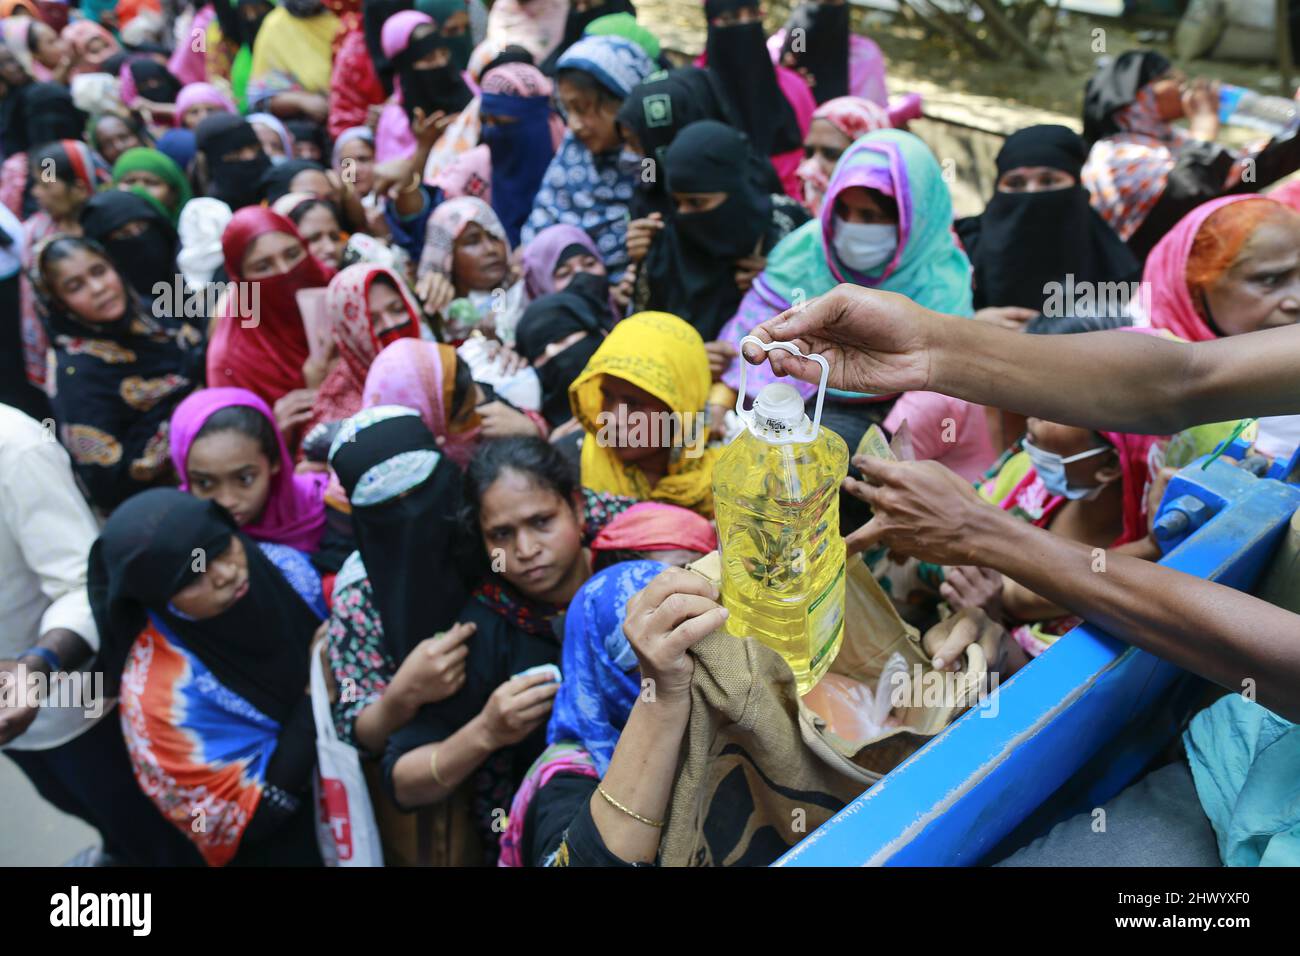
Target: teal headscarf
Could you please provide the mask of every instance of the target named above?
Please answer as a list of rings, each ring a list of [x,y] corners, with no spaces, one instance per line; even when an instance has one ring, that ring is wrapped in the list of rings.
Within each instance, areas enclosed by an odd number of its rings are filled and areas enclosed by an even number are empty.
[[[448,18],[459,12],[464,12],[468,15],[467,0],[416,0],[415,9],[433,19],[441,32]],[[450,51],[452,61],[458,70],[463,71],[467,68],[474,46],[468,22],[463,33],[456,37],[444,37],[444,44]]]
[[[954,236],[951,198],[936,157],[918,137],[898,129],[874,130],[855,141],[841,157],[830,178],[820,217],[804,224],[779,243],[769,255],[767,267],[755,281],[759,294],[780,310],[831,290],[837,283],[846,282],[903,294],[929,309],[960,316],[972,316],[972,267]],[[870,187],[894,198],[899,210],[899,243],[894,259],[879,269],[860,274],[839,262],[832,245],[833,219],[839,193],[851,187]]]

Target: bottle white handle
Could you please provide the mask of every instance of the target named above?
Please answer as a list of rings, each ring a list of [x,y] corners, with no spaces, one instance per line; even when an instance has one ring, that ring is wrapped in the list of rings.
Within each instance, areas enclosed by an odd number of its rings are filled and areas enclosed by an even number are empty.
[[[821,376],[818,388],[812,431],[813,439],[818,435],[829,374],[829,363],[822,354],[805,354],[793,343],[785,341],[764,342],[755,336],[747,335],[740,342],[741,355],[740,360],[741,373],[735,411],[742,420],[749,421],[752,411],[745,410],[747,368],[750,363],[744,358],[743,350],[746,343],[752,343],[761,348],[765,353],[775,349],[785,350],[798,357],[805,358],[818,363],[821,367]]]

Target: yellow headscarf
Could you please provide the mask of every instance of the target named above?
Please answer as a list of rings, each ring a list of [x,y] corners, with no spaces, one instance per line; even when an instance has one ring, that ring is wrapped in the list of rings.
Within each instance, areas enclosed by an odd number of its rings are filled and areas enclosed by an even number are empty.
[[[293,18],[286,9],[276,8],[269,13],[259,29],[252,56],[251,79],[256,81],[274,72],[294,77],[306,92],[325,94],[329,92],[332,64],[332,42],[341,27],[341,21],[326,8],[318,15],[305,18]]]
[[[572,411],[587,433],[581,453],[581,481],[588,489],[680,505],[710,518],[713,514],[712,469],[721,448],[707,449],[697,456],[681,448],[674,449],[667,473],[652,489],[638,465],[622,463],[612,448],[604,447],[596,440],[603,404],[602,379],[607,373],[643,389],[683,416],[683,423],[699,430],[699,442],[706,440],[702,417],[712,379],[702,338],[691,325],[674,315],[661,312],[640,312],[617,323],[569,389]],[[696,438],[693,430],[687,430],[686,441]]]

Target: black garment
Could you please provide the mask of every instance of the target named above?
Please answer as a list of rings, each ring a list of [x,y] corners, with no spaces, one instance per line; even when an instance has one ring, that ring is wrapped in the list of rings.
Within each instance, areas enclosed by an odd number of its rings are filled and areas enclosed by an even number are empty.
[[[32,82],[10,92],[5,98],[5,109],[0,115],[3,124],[2,137],[6,155],[32,150],[61,139],[81,140],[88,120],[87,114],[75,107],[69,89],[61,84]]]
[[[99,832],[105,853],[121,863],[134,866],[202,866],[204,861],[192,843],[162,815],[139,787],[133,772],[118,713],[110,712],[86,732],[56,747],[43,750],[9,750],[3,751],[24,773],[44,799],[63,812],[76,817]]]
[[[718,77],[712,70],[688,67],[658,74],[633,88],[617,114],[617,121],[636,137],[646,157],[654,160],[658,170],[663,171],[666,150],[681,130],[692,123],[702,120],[715,120],[740,129],[739,117]],[[666,183],[667,177],[661,173],[655,177],[640,177],[631,205],[631,218],[643,218],[653,211],[667,216],[673,211]],[[766,156],[752,155],[756,176],[765,177],[764,192],[782,192],[780,181]]]
[[[1077,182],[1087,151],[1082,138],[1064,126],[1042,125],[1022,129],[1007,139],[997,157],[998,177],[1015,168],[1041,166],[1061,170],[1075,177],[1076,184],[1066,189],[1008,194],[997,190],[982,214],[957,221],[956,229],[974,269],[974,307],[1019,306],[1041,311],[1048,293],[1046,286],[1072,275],[1075,283],[1125,281],[1138,277],[1140,263],[1090,203],[1088,192]]]
[[[362,14],[364,35],[367,49],[378,76],[386,92],[392,93],[396,68],[394,62],[388,58],[384,52],[381,40],[383,24],[392,16],[401,11],[413,9],[414,4],[413,0],[363,0]]]
[[[234,210],[256,204],[260,197],[260,178],[272,166],[251,125],[242,116],[226,113],[218,113],[206,117],[195,130],[196,147],[205,157],[209,182],[208,195],[226,202]],[[249,160],[227,161],[224,156],[249,146],[256,147],[257,155]]]
[[[91,550],[88,571],[88,596],[101,639],[99,657],[108,694],[116,693],[130,651],[150,612],[172,630],[226,688],[239,695],[281,727],[267,768],[262,799],[241,840],[239,862],[246,862],[245,845],[251,855],[302,863],[319,862],[302,838],[302,815],[311,816],[310,788],[315,764],[315,725],[307,688],[310,643],[320,620],[255,542],[240,534],[228,512],[216,504],[173,489],[151,489],[130,499],[113,513]],[[224,553],[238,537],[247,558],[248,592],[234,604],[214,617],[196,621],[175,613],[170,598],[197,576],[196,554],[212,559]]]
[[[759,21],[725,27],[708,26],[706,51],[708,68],[717,75],[740,119],[740,126],[749,136],[755,153],[769,156],[784,153],[802,147],[802,136],[794,110],[780,89],[767,47],[763,26]]]
[[[330,146],[328,134],[324,126],[310,119],[299,118],[284,121],[284,125],[295,143],[307,142],[316,146],[320,153],[322,161],[330,157]]]
[[[133,192],[110,190],[94,195],[82,208],[80,219],[85,236],[102,244],[119,269],[139,295],[151,297],[156,284],[172,285],[176,271],[175,258],[178,251],[178,237],[169,220],[152,202]],[[111,238],[114,232],[131,223],[144,222],[147,229],[138,235],[125,238]]]
[[[589,334],[551,357],[536,371],[542,388],[542,415],[553,429],[573,417],[568,390],[598,348],[606,332],[610,315],[606,293],[602,295],[597,283],[588,283],[588,279],[601,278],[579,273],[565,290],[541,296],[529,305],[519,320],[516,331],[516,348],[520,354],[532,364],[542,355],[548,346],[581,331]]]
[[[267,0],[235,0],[235,2],[219,3],[214,4],[214,9],[218,23],[225,39],[237,45],[246,46],[251,50],[262,23],[273,7],[269,2],[267,10],[258,14],[256,18],[250,20],[243,14],[243,8],[255,6]]]
[[[129,69],[139,95],[145,99],[157,103],[174,103],[182,87],[180,81],[164,66],[148,56],[141,56],[129,61]]]
[[[1096,70],[1086,84],[1083,111],[1083,136],[1089,146],[1096,141],[1120,131],[1113,118],[1114,113],[1134,102],[1140,90],[1149,83],[1167,73],[1171,67],[1170,61],[1159,53],[1149,50],[1127,51]]]
[[[527,48],[514,44],[510,44],[500,51],[497,57],[480,70],[480,77],[485,77],[490,71],[498,66],[515,62],[524,63],[530,65],[536,65],[532,54]]]
[[[557,634],[542,635],[531,633],[492,609],[478,598],[470,598],[456,620],[476,624],[476,632],[467,643],[466,680],[462,688],[446,700],[423,706],[412,721],[391,735],[382,762],[385,785],[389,795],[400,808],[393,785],[393,769],[402,755],[423,745],[446,740],[481,712],[491,694],[504,682],[529,667],[560,663],[561,639]],[[527,771],[546,746],[546,725],[544,721],[526,739],[494,753],[474,775],[475,815],[489,863],[496,860],[500,834],[492,829],[494,808],[508,807],[509,796],[517,789]]]
[[[563,772],[554,775],[535,795],[526,812],[521,844],[521,856],[527,866],[548,865],[578,867],[629,867],[637,865],[621,860],[609,851],[591,817],[590,802],[599,782],[595,777]],[[562,843],[565,853],[557,854]]]
[[[93,505],[107,512],[135,493],[172,477],[166,441],[167,424],[175,407],[204,379],[202,334],[181,320],[155,316],[133,297],[119,320],[105,324],[87,325],[38,287],[38,299],[55,356],[55,391],[51,404],[64,440],[69,446],[75,474]],[[123,286],[130,291],[130,282],[122,275]]]
[[[687,126],[667,149],[664,165],[668,188],[673,192],[701,193],[725,192],[728,198],[718,207],[707,212],[673,213],[655,240],[639,274],[644,276],[645,303],[638,298],[638,307],[677,314],[696,328],[706,342],[715,340],[723,325],[736,313],[743,295],[735,280],[736,262],[756,253],[766,253],[780,238],[807,220],[807,212],[792,202],[781,205],[779,213],[775,198],[756,180],[750,147],[744,134],[715,120],[705,120]]]
[[[603,16],[621,13],[629,13],[636,17],[636,7],[628,0],[596,0],[584,10],[579,10],[570,5],[566,19],[564,34],[558,46],[554,49],[541,66],[542,71],[551,77],[555,74],[559,58],[585,35],[586,28],[595,20]]]
[[[272,204],[291,191],[292,180],[303,171],[314,170],[327,172],[322,164],[309,160],[289,158],[278,164],[273,164],[263,172],[259,183],[259,187],[262,197],[268,204]]]
[[[421,641],[451,627],[469,592],[468,583],[461,579],[453,556],[461,497],[462,474],[444,455],[426,480],[406,493],[378,504],[352,507],[352,526],[383,626],[383,641],[392,659],[400,664]],[[418,451],[437,451],[434,436],[417,414],[381,420],[357,432],[353,441],[344,441],[330,462],[350,499],[366,471],[401,454]]]
[[[52,416],[50,402],[45,393],[28,380],[22,340],[20,298],[20,272],[16,271],[13,275],[0,280],[0,402],[19,409],[40,422]],[[22,242],[22,230],[17,228],[12,234],[0,226],[0,248],[11,249]]]
[[[447,41],[435,32],[418,39],[412,39],[407,47],[393,58],[402,93],[403,104],[409,119],[414,120],[414,110],[418,107],[428,116],[440,111],[450,114],[461,112],[472,100],[474,95],[465,82],[461,73],[450,60],[443,67],[415,69],[414,65],[438,48],[447,46]]]
[[[818,104],[849,94],[849,64],[850,10],[847,3],[836,6],[822,3],[805,3],[793,10],[785,25],[786,35],[781,56],[793,55],[796,65],[810,72],[814,81],[812,90]]]

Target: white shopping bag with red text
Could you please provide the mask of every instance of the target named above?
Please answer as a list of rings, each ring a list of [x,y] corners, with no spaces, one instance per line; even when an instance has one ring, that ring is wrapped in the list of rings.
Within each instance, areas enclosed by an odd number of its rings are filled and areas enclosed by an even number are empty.
[[[332,719],[330,701],[324,678],[321,644],[311,654],[311,697],[316,730],[318,765],[314,786],[318,843],[326,866],[353,867],[383,866],[384,862],[379,832],[359,756],[355,748],[339,739]]]

